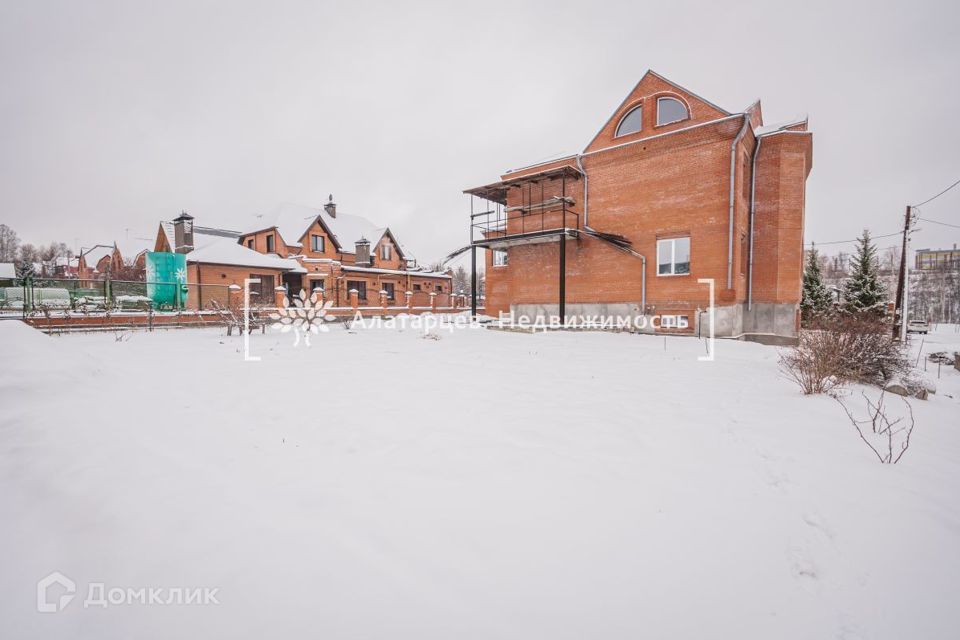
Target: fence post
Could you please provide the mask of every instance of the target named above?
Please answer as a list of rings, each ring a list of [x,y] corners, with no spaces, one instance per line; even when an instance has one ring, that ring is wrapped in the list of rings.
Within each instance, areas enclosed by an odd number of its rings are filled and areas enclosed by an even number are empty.
[[[406,291],[405,294],[405,305],[408,310],[412,310],[412,299],[413,293],[410,291]]]
[[[356,289],[350,289],[349,294],[350,304],[355,313],[358,308],[359,304],[359,291]]]
[[[380,305],[385,311],[388,305],[387,294],[387,290],[380,290],[379,295],[380,301]]]
[[[430,292],[430,306],[431,312],[436,312],[437,306],[437,296],[436,292]]]
[[[286,290],[281,286],[277,286],[274,290],[274,303],[277,308],[279,308],[283,306],[284,299],[286,298]]]

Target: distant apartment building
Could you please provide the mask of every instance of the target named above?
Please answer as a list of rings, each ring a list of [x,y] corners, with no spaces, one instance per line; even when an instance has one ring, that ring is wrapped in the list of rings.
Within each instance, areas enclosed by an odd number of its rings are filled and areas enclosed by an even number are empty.
[[[915,253],[915,269],[920,270],[936,270],[960,268],[960,251],[955,243],[952,249],[918,249]]]
[[[740,112],[731,112],[649,70],[610,116],[582,152],[501,174],[499,181],[464,191],[471,196],[471,251],[486,250],[486,314],[510,311],[525,315],[659,315],[663,329],[696,331],[708,307],[713,282],[716,335],[771,334],[794,337],[799,327],[806,180],[812,166],[812,136],[805,117],[765,126],[759,100]]]

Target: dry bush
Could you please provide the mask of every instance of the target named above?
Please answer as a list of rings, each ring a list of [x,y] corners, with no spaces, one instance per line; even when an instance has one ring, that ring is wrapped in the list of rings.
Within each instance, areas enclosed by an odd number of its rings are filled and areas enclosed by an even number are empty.
[[[862,440],[875,454],[882,464],[897,464],[910,446],[910,440],[915,424],[912,407],[905,398],[900,398],[906,407],[906,414],[893,418],[885,404],[885,392],[881,391],[878,400],[874,403],[866,393],[862,393],[867,411],[864,419],[858,419],[839,396],[834,398],[840,403]]]
[[[805,394],[826,393],[838,384],[853,382],[868,384],[883,384],[907,369],[907,362],[901,346],[893,340],[888,324],[874,315],[838,313],[818,320],[811,329],[801,332],[798,346],[782,354],[780,360],[781,369],[787,377],[795,381]]]

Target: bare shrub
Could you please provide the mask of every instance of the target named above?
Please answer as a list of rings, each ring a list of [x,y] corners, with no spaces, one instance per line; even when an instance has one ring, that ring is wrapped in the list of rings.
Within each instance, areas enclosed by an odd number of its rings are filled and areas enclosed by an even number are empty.
[[[834,396],[844,410],[863,441],[875,454],[882,464],[897,464],[911,444],[910,440],[915,423],[911,405],[905,398],[901,398],[907,409],[907,414],[894,419],[891,418],[884,404],[886,395],[882,390],[876,403],[870,400],[866,393],[861,392],[866,404],[867,414],[864,419],[858,419],[840,397]]]
[[[907,369],[907,362],[901,346],[893,340],[887,324],[880,318],[871,314],[851,314],[839,313],[819,319],[809,330],[801,332],[798,346],[782,354],[779,361],[781,369],[787,377],[795,381],[805,394],[822,393],[827,392],[838,384],[853,382],[868,384],[881,384],[892,379]]]
[[[803,332],[797,347],[781,353],[779,363],[782,372],[790,379],[797,383],[805,395],[826,393],[842,381],[838,376],[842,361],[834,347],[834,340],[826,332]]]

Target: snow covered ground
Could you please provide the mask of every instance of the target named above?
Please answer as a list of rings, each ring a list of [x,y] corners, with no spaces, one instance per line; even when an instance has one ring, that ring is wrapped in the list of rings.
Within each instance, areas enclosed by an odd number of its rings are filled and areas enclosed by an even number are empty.
[[[46,337],[16,321],[0,321],[0,636],[7,638],[315,637],[320,638],[891,638],[956,639],[960,625],[960,374],[944,366],[936,395],[913,403],[917,424],[911,448],[898,466],[881,465],[858,437],[838,403],[827,397],[805,397],[776,371],[777,349],[748,343],[718,342],[716,362],[698,362],[705,345],[697,339],[590,333],[515,334],[471,329],[424,340],[416,331],[330,331],[295,349],[289,334],[253,335],[252,349],[263,361],[244,362],[239,339],[214,330],[176,331]],[[92,582],[114,589],[216,588],[216,604],[121,604],[83,607]],[[77,583],[75,598],[59,613],[37,613],[37,580],[57,570]],[[949,327],[925,338],[925,352],[937,344],[960,349],[960,333]]]

